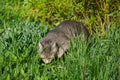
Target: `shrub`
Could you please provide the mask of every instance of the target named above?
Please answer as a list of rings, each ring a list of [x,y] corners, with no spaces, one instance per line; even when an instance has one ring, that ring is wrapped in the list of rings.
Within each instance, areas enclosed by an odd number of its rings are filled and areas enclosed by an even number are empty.
[[[106,25],[107,25],[111,22],[115,24],[116,22],[117,24],[117,18],[116,20],[117,15],[113,13],[118,13],[118,10],[120,10],[120,6],[119,5],[120,1],[116,0],[109,0],[101,1],[103,0],[98,1],[88,0],[90,1],[82,0],[51,0],[52,1],[45,0],[41,1],[35,0],[26,0],[26,2],[24,2],[23,7],[26,10],[22,10],[22,16],[25,17],[27,12],[27,17],[30,18],[34,19],[35,21],[39,21],[48,26],[55,25],[56,25],[58,21],[61,21],[67,19],[81,21],[86,24],[88,25],[90,30],[95,29],[99,29],[101,33],[104,32]],[[111,14],[112,16],[112,17],[110,16]],[[114,3],[116,4],[111,4]]]
[[[45,26],[51,27],[56,26],[58,23],[59,22],[66,19],[80,21],[87,25],[91,33],[98,32],[102,34],[103,33],[105,33],[105,28],[111,24],[115,25],[118,21],[118,16],[120,8],[120,4],[119,6],[120,1],[118,0],[107,0],[103,1],[103,0],[98,1],[90,0],[89,1],[85,0],[49,0],[40,0],[42,1],[36,0],[20,0],[16,1],[10,0],[11,1],[4,0],[6,1],[0,1],[5,5],[0,11],[3,16],[1,16],[0,20],[3,26],[4,21],[2,20],[5,19],[10,20],[15,18],[15,19],[20,17],[24,20],[32,20],[37,22],[41,22],[43,26],[44,25],[47,25]]]

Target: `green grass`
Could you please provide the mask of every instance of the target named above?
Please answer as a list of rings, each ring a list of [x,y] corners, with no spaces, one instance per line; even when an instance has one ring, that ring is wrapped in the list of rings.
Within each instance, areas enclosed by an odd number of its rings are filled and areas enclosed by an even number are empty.
[[[69,7],[64,8],[54,14],[52,14],[53,18],[50,17],[51,11],[49,11],[47,7],[42,9],[44,11],[41,11],[42,4],[38,6],[38,1],[34,0],[16,0],[18,1],[10,0],[0,0],[0,80],[119,80],[120,78],[120,20],[120,16],[118,11],[119,5],[117,4],[110,4],[108,7],[109,0],[107,4],[105,0],[104,2],[99,1],[97,2],[99,8],[97,13],[96,8],[96,6],[94,9],[94,5],[90,5],[92,1],[86,3],[90,6],[89,7],[82,11],[79,7],[83,7],[83,5],[75,5],[75,8],[77,8],[81,11],[76,13],[70,11],[70,13],[68,10],[64,11],[65,8],[69,9]],[[76,18],[80,18],[81,20],[81,12],[83,12],[87,21],[84,21],[88,26],[90,30],[91,34],[92,33],[91,29],[92,30],[96,32],[93,36],[90,37],[86,45],[83,40],[80,38],[76,38],[76,37],[71,41],[70,48],[64,55],[61,59],[55,59],[49,64],[45,64],[41,62],[41,58],[37,55],[37,46],[38,42],[42,39],[49,30],[47,27],[43,26],[39,23],[39,18],[37,21],[38,16],[42,16],[40,18],[41,22],[48,23],[52,20],[61,18],[64,19],[71,19],[71,17]],[[106,32],[104,36],[100,36],[100,31],[105,32],[101,30],[101,25],[104,24],[105,22],[107,28]],[[64,14],[68,12],[69,14],[73,13],[73,16],[65,14],[65,17]],[[107,13],[107,8],[112,5],[112,8],[111,6],[108,12]],[[99,4],[101,4],[104,3],[104,6],[99,6]],[[119,23],[115,26],[110,26],[112,25],[116,25],[114,24]],[[81,2],[79,2],[84,4],[85,1]],[[62,20],[58,20],[54,22],[57,22]],[[49,23],[52,25],[56,23],[52,22],[53,24]],[[40,9],[41,13],[40,15],[39,10]],[[96,15],[93,15],[95,11]],[[99,32],[96,31],[97,28]],[[57,7],[57,5],[53,5],[55,6]],[[60,8],[60,4],[59,6],[58,8]],[[62,13],[61,15],[61,11],[63,11]],[[53,17],[57,14],[57,16]],[[68,6],[70,6],[69,3]],[[38,12],[35,11],[38,10]],[[78,4],[80,3],[75,3]],[[89,16],[86,15],[88,14]],[[108,16],[109,18],[106,17]],[[52,27],[54,26],[49,26]]]
[[[48,31],[48,29],[40,24],[34,22],[20,21],[13,21],[15,22],[10,21],[12,22],[7,23],[9,22],[4,23],[4,30],[0,35],[0,80],[119,80],[120,78],[120,24],[116,25],[116,27],[114,27],[108,26],[108,28],[105,36],[100,36],[96,33],[93,37],[90,37],[87,44],[85,44],[82,40],[78,38],[74,38],[71,43],[70,45],[70,49],[66,53],[61,59],[57,59],[53,60],[53,62],[49,64],[45,64],[41,62],[41,58],[37,55],[37,45],[38,41],[42,39]]]

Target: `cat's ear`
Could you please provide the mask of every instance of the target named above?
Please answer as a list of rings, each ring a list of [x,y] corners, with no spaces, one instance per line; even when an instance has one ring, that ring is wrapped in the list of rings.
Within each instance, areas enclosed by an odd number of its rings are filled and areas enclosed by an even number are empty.
[[[43,49],[43,47],[40,41],[38,44],[38,53],[40,53]]]
[[[55,52],[56,53],[58,48],[56,43],[54,42],[52,45],[52,52]]]
[[[52,44],[52,48],[55,48],[56,47],[56,43],[55,42]]]

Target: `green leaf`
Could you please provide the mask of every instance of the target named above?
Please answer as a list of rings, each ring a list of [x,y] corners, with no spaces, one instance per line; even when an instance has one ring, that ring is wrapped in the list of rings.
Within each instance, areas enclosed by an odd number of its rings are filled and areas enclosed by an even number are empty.
[[[0,35],[4,30],[5,29],[0,29]]]

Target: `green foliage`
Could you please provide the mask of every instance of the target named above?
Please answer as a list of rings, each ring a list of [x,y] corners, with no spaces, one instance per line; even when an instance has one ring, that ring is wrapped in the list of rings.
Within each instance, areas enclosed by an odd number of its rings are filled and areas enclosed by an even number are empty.
[[[104,34],[106,26],[110,26],[108,25],[111,24],[113,25],[117,23],[119,18],[118,15],[119,13],[120,15],[120,4],[119,6],[120,1],[118,0],[99,0],[101,1],[92,0],[86,1],[88,0],[16,0],[18,1],[10,0],[11,1],[6,0],[4,1],[0,1],[2,5],[3,6],[0,11],[1,12],[0,21],[3,25],[5,19],[6,20],[14,20],[14,18],[19,18],[17,17],[24,19],[24,20],[28,20],[33,21],[40,22],[44,25],[49,26],[47,27],[52,27],[58,24],[58,22],[66,19],[80,21],[87,25],[91,33],[93,34],[96,29],[97,29],[100,34]]]
[[[88,25],[89,29],[91,32],[91,34],[93,29],[95,32],[97,28],[100,34],[101,32],[101,34],[105,32],[105,27],[109,25],[109,23],[113,23],[116,24],[118,16],[114,14],[114,16],[110,16],[110,14],[112,14],[116,12],[119,13],[119,4],[120,2],[117,0],[102,0],[98,1],[88,0],[90,1],[84,0],[54,0],[48,1],[50,0],[45,0],[41,1],[35,0],[28,1],[26,0],[26,3],[24,7],[26,7],[24,11],[23,9],[22,12],[25,13],[21,15],[24,17],[27,13],[28,18],[31,18],[35,20],[35,21],[39,21],[44,24],[49,26],[50,28],[52,24],[53,25],[56,25],[58,21],[61,21],[66,19],[73,20],[81,21],[87,25]],[[116,3],[117,4],[112,4],[112,3]]]
[[[120,78],[120,22],[120,16],[119,11],[120,9],[119,0],[107,0],[103,1],[103,0],[98,1],[92,0],[86,1],[88,0],[31,0],[0,0],[0,80],[85,80],[119,80]],[[49,30],[47,27],[42,26],[45,25],[52,27],[58,23],[59,22],[66,19],[69,19],[74,20],[81,21],[87,25],[89,29],[90,33],[95,33],[93,32],[94,30],[96,34],[94,34],[91,38],[90,36],[88,42],[86,45],[82,39],[78,37],[73,39],[70,45],[70,49],[66,53],[61,59],[54,59],[52,63],[48,64],[43,64],[45,63],[41,62],[41,58],[37,55],[37,47],[38,41],[42,39],[48,31]],[[104,31],[105,29],[103,28],[106,28],[106,32]],[[105,34],[101,36],[101,33]]]

